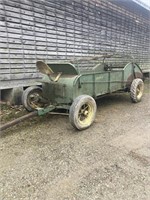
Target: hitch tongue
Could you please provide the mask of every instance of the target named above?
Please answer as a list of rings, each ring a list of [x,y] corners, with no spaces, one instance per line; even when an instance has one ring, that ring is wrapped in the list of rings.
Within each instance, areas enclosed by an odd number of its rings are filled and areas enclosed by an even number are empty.
[[[13,126],[25,120],[25,119],[29,119],[30,118],[38,115],[38,111],[33,111],[35,112],[32,112],[23,116],[20,117],[16,119],[1,126],[0,127],[0,132],[7,129],[8,128]]]

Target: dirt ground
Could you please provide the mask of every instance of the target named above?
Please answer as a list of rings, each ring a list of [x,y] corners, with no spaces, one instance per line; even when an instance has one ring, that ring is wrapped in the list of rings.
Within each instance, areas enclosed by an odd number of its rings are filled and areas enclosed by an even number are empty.
[[[135,104],[131,103],[128,94],[114,94],[101,99],[97,103],[98,109],[95,123],[89,129],[82,131],[75,130],[70,124],[67,116],[53,115],[48,115],[31,119],[1,133],[0,134],[0,200],[10,200],[14,199],[21,200],[106,200],[150,200],[150,84],[147,80],[145,91],[142,102]],[[10,107],[3,105],[1,111],[2,123],[26,112],[20,107]]]

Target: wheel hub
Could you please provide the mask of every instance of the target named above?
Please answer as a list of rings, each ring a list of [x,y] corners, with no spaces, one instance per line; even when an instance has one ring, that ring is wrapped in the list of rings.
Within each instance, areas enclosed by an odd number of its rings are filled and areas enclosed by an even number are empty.
[[[84,104],[85,107],[80,110],[80,114],[85,117],[87,117],[89,113],[87,104],[86,107]]]
[[[86,116],[88,115],[88,111],[86,109],[84,112],[85,117]]]
[[[40,101],[39,100],[39,94],[32,94],[31,96],[30,94],[30,99],[36,102]]]

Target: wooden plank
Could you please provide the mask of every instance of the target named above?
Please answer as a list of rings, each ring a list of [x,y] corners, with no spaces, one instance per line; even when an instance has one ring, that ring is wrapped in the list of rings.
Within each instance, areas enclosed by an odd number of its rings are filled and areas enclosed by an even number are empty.
[[[7,17],[7,27],[5,27],[5,22],[0,22],[3,28],[1,35],[2,42],[0,43],[2,60],[0,65],[15,68],[17,62],[17,68],[21,67],[22,62],[25,69],[37,59],[61,59],[68,58],[72,56],[78,56],[98,53],[101,51],[107,51],[114,50],[119,52],[125,50],[127,53],[129,49],[135,55],[140,54],[146,56],[149,46],[149,29],[145,28],[148,22],[147,18],[139,17],[134,10],[134,14],[124,9],[119,9],[119,7],[104,1],[97,2],[97,6],[94,1],[89,2],[84,0],[79,2],[74,1],[74,4],[67,0],[64,7],[61,2],[52,0],[41,2],[36,0],[32,1],[26,0],[27,1],[20,0],[21,4],[14,0],[10,2],[11,1],[5,0],[5,6]],[[7,62],[8,58],[12,60],[10,64]],[[139,21],[137,25],[135,21],[138,18]],[[146,42],[144,36],[148,38]],[[12,7],[16,7],[15,8],[11,10]]]
[[[11,69],[13,68],[9,69],[5,68],[7,69],[0,69],[0,73],[4,75],[7,74],[5,75],[10,74],[14,74],[29,73],[34,73],[38,71],[34,68],[23,68]]]
[[[11,58],[11,66],[13,63],[14,65],[17,64],[23,64],[21,65],[30,64],[35,64],[35,55],[33,58],[29,59],[26,58],[25,60],[23,56],[22,59],[18,58],[20,59],[16,58],[12,58],[14,59]],[[8,63],[8,59],[0,59],[0,64],[8,64],[6,63]],[[2,65],[0,67],[1,69]],[[17,65],[16,66],[17,68]]]
[[[117,10],[117,12],[118,12],[118,11]]]
[[[36,58],[33,59],[35,63],[29,63],[31,62],[27,63],[24,63],[26,64],[19,62],[21,63],[1,63],[0,66],[0,70],[5,69],[17,69],[15,68],[19,69],[24,68],[26,69],[31,68],[36,68],[36,65],[35,64],[37,60],[34,59]],[[46,59],[41,59],[44,60]]]
[[[84,29],[84,25],[83,24],[83,28],[82,32],[84,30],[86,33],[87,31],[86,32],[87,28],[86,30],[87,27],[85,27],[85,31]],[[66,25],[66,28],[70,29],[71,27],[68,25]],[[45,26],[44,25],[43,29],[48,28],[48,25],[47,27]],[[53,27],[50,27],[50,29],[53,29]],[[74,27],[78,30],[81,30],[76,28],[78,27]],[[59,30],[59,26],[57,29]],[[37,24],[36,24],[37,26],[39,25]],[[39,27],[38,27],[39,29],[41,28]],[[63,29],[61,30],[66,30],[64,29]],[[132,34],[132,29],[131,32]],[[10,24],[9,22],[8,24]],[[57,25],[58,25],[58,24],[57,23]],[[20,26],[20,25],[19,24],[19,26]],[[26,26],[27,26],[27,25],[26,24]],[[73,25],[72,24],[72,26],[73,26]],[[139,33],[140,35],[140,32]]]
[[[73,34],[66,32],[66,34],[64,32],[60,32],[60,30],[58,34],[55,30],[53,33],[53,34],[57,34],[56,33],[60,36],[59,37],[63,35],[65,36],[66,35],[68,37],[74,37],[72,36],[80,37],[82,37],[80,36],[84,33],[82,32],[79,34],[76,33],[76,35],[72,33]],[[9,38],[14,38],[16,37],[17,38],[22,36],[18,35],[17,35],[9,33],[9,35],[8,33]],[[25,33],[23,39],[26,39],[33,40],[33,36],[30,37],[30,35],[25,35]],[[89,30],[88,34],[86,31],[86,35],[89,36],[93,37],[91,36],[93,36],[93,32],[92,31],[90,32]],[[4,32],[2,32],[1,35],[1,37],[6,37],[6,33]],[[36,32],[37,37],[40,36],[40,38],[43,34]],[[50,33],[51,32],[47,31],[47,37],[51,37]],[[138,39],[136,40],[139,40],[138,36],[139,38],[141,33],[140,31],[140,35],[139,33],[136,38]],[[53,37],[57,38],[57,35],[53,35]],[[99,35],[95,35],[95,37],[99,37]],[[108,32],[104,33],[104,35],[107,33],[107,34],[110,32]],[[127,37],[129,37],[129,32],[128,35]],[[113,34],[113,31],[112,32]]]
[[[106,17],[108,18],[108,14]],[[143,20],[142,23],[140,24],[143,24]],[[95,19],[96,19],[96,18],[95,17]],[[108,22],[108,19],[107,20]],[[96,22],[96,21],[95,20],[95,22]]]
[[[32,79],[37,78],[40,76],[36,73],[21,73],[19,74],[6,74],[0,75],[0,80],[4,80],[2,81],[7,80],[12,80],[25,79],[29,79],[34,78]]]

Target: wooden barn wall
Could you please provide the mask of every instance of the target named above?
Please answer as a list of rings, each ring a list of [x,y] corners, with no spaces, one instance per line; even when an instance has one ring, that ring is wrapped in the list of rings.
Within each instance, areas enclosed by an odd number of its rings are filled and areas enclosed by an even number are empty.
[[[134,55],[138,62],[141,63],[143,68],[148,67],[148,59],[150,52],[150,31],[149,12],[137,5],[135,3],[133,7],[124,5],[120,5],[112,1],[100,0],[0,0],[0,74],[1,84],[0,89],[18,86],[21,85],[25,86],[30,84],[40,77],[35,65],[36,60],[43,60],[46,62],[53,60],[71,59],[75,57],[87,56],[100,54],[104,52],[119,52]]]

